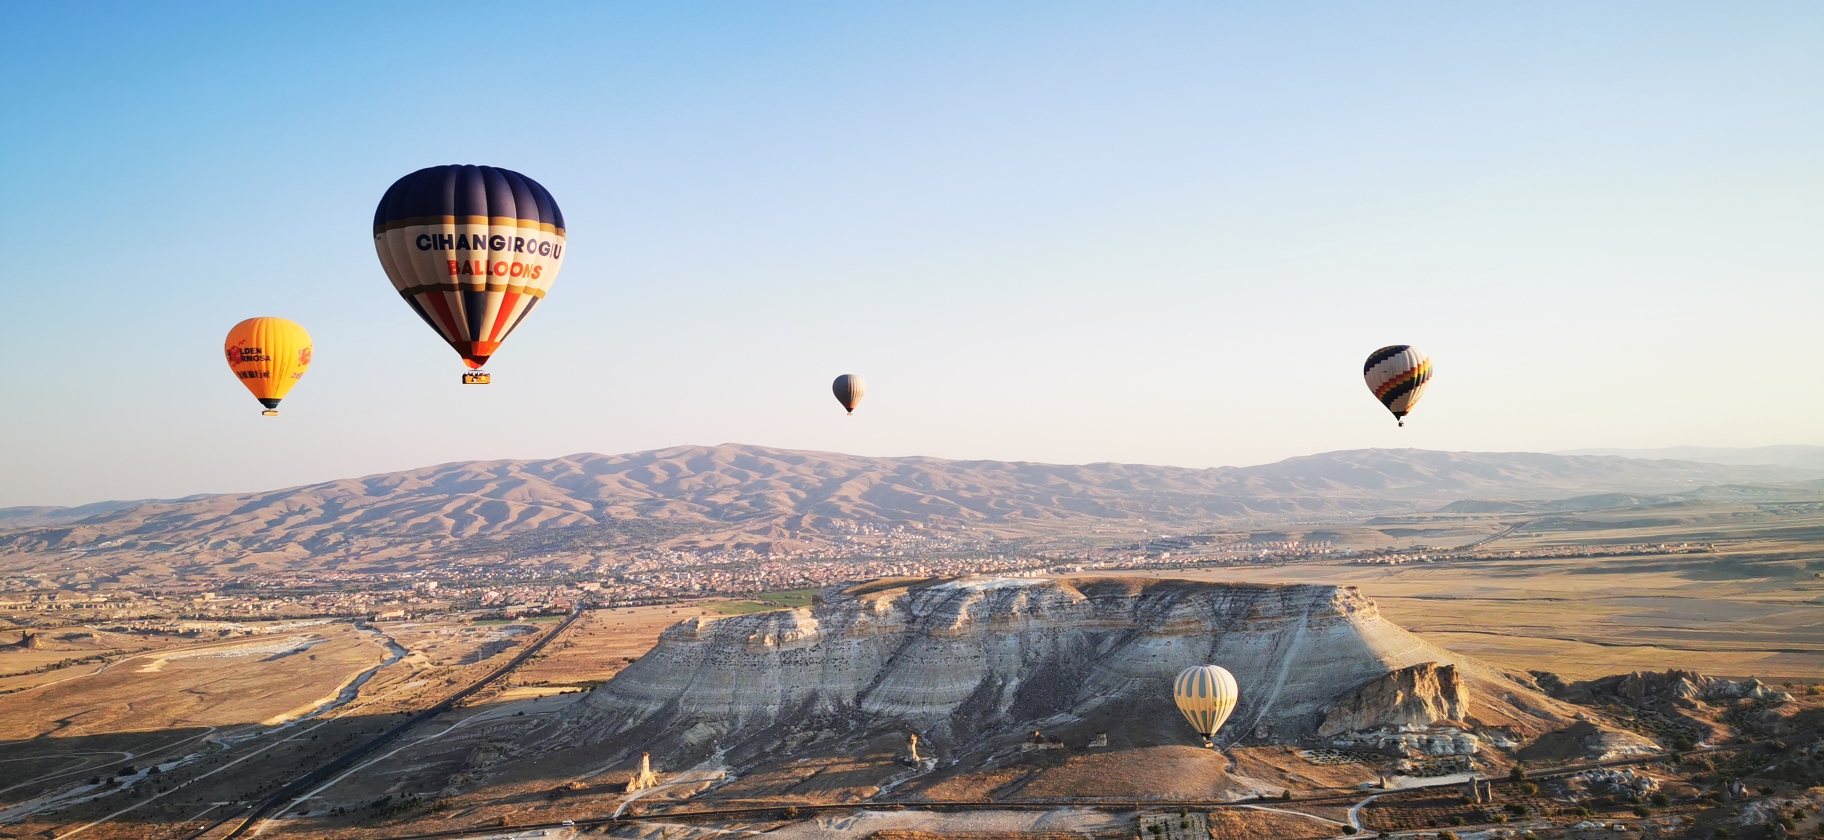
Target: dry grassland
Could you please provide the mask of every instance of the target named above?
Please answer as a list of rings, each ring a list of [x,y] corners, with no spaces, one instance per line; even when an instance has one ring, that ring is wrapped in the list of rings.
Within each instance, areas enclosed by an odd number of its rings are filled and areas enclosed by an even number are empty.
[[[292,635],[247,637],[194,645],[174,646],[117,660],[103,667],[86,667],[44,686],[0,697],[0,740],[22,740],[46,736],[72,736],[147,730],[232,726],[298,716],[333,699],[341,688],[384,659],[387,651],[372,636],[346,624],[323,624]]]
[[[1241,809],[1225,809],[1208,812],[1209,831],[1213,840],[1258,840],[1263,837],[1278,840],[1313,840],[1336,837],[1339,833],[1335,825],[1304,817],[1276,812]]]
[[[1227,775],[1225,758],[1212,750],[1189,746],[1163,746],[1071,755],[1057,766],[1040,770],[1023,785],[1000,796],[1008,800],[1095,797],[1150,799],[1223,799],[1246,794],[1250,787]]]
[[[1487,545],[1490,550],[1538,550],[1648,543],[1714,543],[1715,552],[1452,561],[1388,566],[1331,561],[1279,566],[1160,572],[1158,576],[1211,580],[1355,585],[1377,603],[1384,617],[1450,650],[1511,668],[1550,670],[1575,680],[1628,671],[1691,668],[1715,675],[1814,680],[1824,669],[1824,558],[1824,521],[1815,516],[1779,517],[1727,507],[1680,517],[1604,514],[1558,517]]]
[[[518,669],[510,679],[514,686],[586,687],[610,679],[630,662],[650,650],[664,629],[686,618],[714,614],[707,604],[688,604],[591,610],[579,619],[564,636]]]

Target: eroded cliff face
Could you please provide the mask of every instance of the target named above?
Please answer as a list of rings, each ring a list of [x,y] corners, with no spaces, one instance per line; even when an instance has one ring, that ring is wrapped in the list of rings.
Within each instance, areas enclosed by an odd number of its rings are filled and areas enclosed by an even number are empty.
[[[882,582],[824,592],[815,607],[734,617],[690,619],[666,631],[654,649],[566,713],[561,728],[571,745],[599,745],[606,758],[641,746],[676,763],[717,755],[732,763],[835,738],[852,739],[912,731],[938,753],[1077,724],[1137,732],[1136,742],[1194,741],[1169,699],[1169,682],[1183,667],[1214,662],[1232,671],[1241,687],[1241,703],[1217,738],[1218,744],[1312,741],[1329,710],[1349,692],[1393,671],[1426,662],[1457,666],[1453,673],[1493,684],[1494,727],[1544,726],[1558,704],[1507,679],[1499,672],[1439,649],[1387,622],[1353,587],[1240,584],[1088,577],[1065,579],[970,578],[931,583]]]
[[[1351,691],[1325,715],[1317,734],[1327,737],[1388,727],[1428,727],[1441,722],[1459,722],[1468,719],[1470,696],[1466,682],[1458,676],[1456,666],[1427,662],[1391,671]]]

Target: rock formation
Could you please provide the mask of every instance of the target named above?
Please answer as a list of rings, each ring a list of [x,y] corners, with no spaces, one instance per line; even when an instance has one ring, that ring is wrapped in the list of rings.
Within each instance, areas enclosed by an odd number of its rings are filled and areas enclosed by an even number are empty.
[[[1748,698],[1775,704],[1792,701],[1791,695],[1752,679],[1734,681],[1712,677],[1691,670],[1674,669],[1663,672],[1639,671],[1565,685],[1553,675],[1535,672],[1541,686],[1547,688],[1556,697],[1578,703],[1593,703],[1601,701],[1618,701],[1637,707],[1665,704],[1692,709],[1696,704]]]
[[[1563,725],[1574,712],[1499,671],[1428,644],[1380,617],[1374,605],[1352,587],[1207,583],[1194,581],[1091,577],[1054,579],[976,577],[936,582],[886,581],[824,591],[812,607],[740,616],[691,618],[665,631],[654,649],[564,713],[561,736],[580,748],[646,743],[676,765],[718,756],[731,765],[771,759],[813,743],[920,732],[926,760],[971,750],[1014,749],[1036,729],[1083,741],[1115,724],[1154,743],[1196,743],[1170,700],[1170,679],[1190,664],[1218,663],[1233,673],[1241,686],[1241,703],[1217,738],[1218,743],[1294,742],[1358,723],[1455,720],[1523,735]],[[1473,686],[1480,698],[1472,717],[1466,697]]]
[[[626,792],[631,793],[652,788],[658,786],[658,778],[650,767],[650,752],[642,752],[639,767],[629,780],[625,788]]]
[[[1318,731],[1319,736],[1334,736],[1349,732],[1364,731],[1390,727],[1427,727],[1442,721],[1465,721],[1468,717],[1470,701],[1468,688],[1453,665],[1426,662],[1395,670],[1362,684],[1326,713]]]

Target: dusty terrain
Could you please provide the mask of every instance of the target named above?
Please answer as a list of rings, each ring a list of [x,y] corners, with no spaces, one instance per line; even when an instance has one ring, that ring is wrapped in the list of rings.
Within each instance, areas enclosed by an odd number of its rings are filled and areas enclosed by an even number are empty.
[[[479,625],[458,618],[441,621],[373,624],[322,620],[282,624],[258,634],[226,630],[204,634],[206,639],[163,637],[150,650],[112,649],[104,663],[75,665],[15,679],[33,682],[0,698],[0,836],[25,836],[48,830],[100,837],[174,837],[231,803],[261,797],[497,667],[550,625]]]

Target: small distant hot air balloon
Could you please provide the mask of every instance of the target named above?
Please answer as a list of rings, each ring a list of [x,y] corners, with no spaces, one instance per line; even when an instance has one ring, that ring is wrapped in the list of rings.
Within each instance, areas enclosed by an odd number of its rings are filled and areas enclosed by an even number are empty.
[[[459,353],[471,371],[463,376],[464,384],[487,384],[491,377],[479,370],[547,293],[561,268],[567,238],[562,214],[549,192],[529,178],[512,171],[487,166],[453,165],[425,168],[399,179],[386,191],[376,210],[373,232],[378,257],[394,287],[419,316]]]
[[[1174,681],[1173,694],[1176,705],[1196,732],[1203,737],[1205,746],[1213,746],[1213,737],[1233,711],[1238,700],[1238,688],[1233,676],[1225,669],[1212,664],[1188,668],[1181,672]]]
[[[1403,427],[1403,419],[1418,402],[1433,375],[1433,365],[1429,358],[1419,350],[1408,345],[1393,345],[1381,348],[1369,356],[1364,366],[1364,376],[1368,387]]]
[[[257,317],[242,321],[231,329],[225,341],[224,348],[228,363],[241,382],[265,407],[264,416],[278,416],[277,406],[306,371],[312,360],[313,350],[309,334],[297,323],[278,317]]]
[[[860,377],[852,374],[844,374],[835,379],[832,387],[835,396],[839,402],[851,415],[865,393],[865,384]]]

